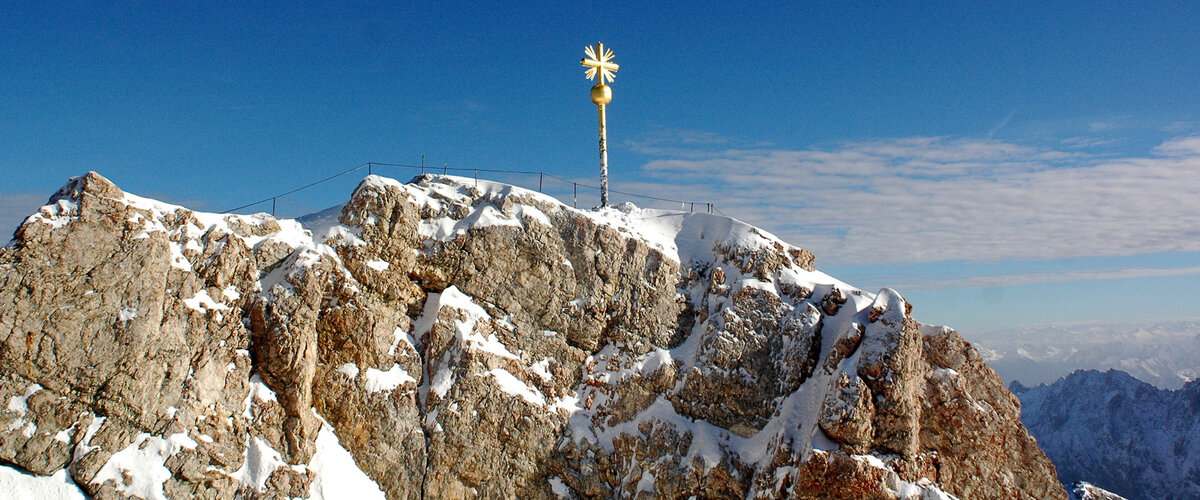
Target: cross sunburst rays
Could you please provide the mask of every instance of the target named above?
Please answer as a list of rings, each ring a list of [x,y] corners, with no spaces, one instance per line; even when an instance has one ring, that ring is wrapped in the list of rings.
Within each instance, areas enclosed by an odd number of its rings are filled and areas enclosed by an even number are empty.
[[[615,72],[619,69],[619,65],[613,62],[614,52],[610,49],[605,49],[602,43],[598,42],[595,46],[588,45],[585,49],[585,54],[587,57],[581,60],[581,65],[589,68],[585,72],[586,79],[593,80],[599,77],[599,83],[602,84],[615,80]]]

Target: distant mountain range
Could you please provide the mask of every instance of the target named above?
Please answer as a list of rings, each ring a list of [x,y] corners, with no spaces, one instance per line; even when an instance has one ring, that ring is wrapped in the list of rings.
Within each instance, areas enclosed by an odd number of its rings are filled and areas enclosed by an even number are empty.
[[[1120,371],[1079,370],[1052,384],[1028,388],[1015,381],[1009,388],[1022,402],[1021,420],[1056,467],[1059,480],[1065,484],[1086,481],[1129,499],[1200,499],[1200,380],[1190,381],[1179,390],[1161,390]],[[1106,498],[1094,493],[1090,498]]]
[[[1000,374],[1006,384],[1016,380],[1027,386],[1051,383],[1075,370],[1084,369],[1102,370],[1115,369],[1162,389],[1179,389],[1186,382],[1200,377],[1200,321],[1176,321],[1152,323],[1101,323],[1035,327],[964,334],[981,353],[990,366]]]

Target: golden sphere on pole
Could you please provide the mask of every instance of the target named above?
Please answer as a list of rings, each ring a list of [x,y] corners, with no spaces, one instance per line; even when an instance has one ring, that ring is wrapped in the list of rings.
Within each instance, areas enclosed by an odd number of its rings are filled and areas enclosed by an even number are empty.
[[[601,83],[592,87],[590,94],[592,102],[597,105],[608,105],[612,100],[612,90],[610,86]]]

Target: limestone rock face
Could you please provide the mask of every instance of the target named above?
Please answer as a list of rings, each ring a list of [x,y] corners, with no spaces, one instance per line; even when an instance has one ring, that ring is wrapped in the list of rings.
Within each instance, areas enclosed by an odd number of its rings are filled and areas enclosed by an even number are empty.
[[[351,484],[367,498],[917,498],[949,495],[964,498],[1067,498],[1050,464],[1019,422],[1019,405],[970,345],[952,330],[918,324],[898,292],[862,292],[814,270],[812,254],[730,218],[619,207],[580,212],[537,193],[509,186],[448,177],[420,177],[407,185],[375,176],[364,179],[345,206],[293,222],[256,216],[204,214],[130,195],[94,172],[73,180],[19,228],[12,242],[0,251],[0,316],[0,453],[0,461],[43,476],[67,468],[81,489],[99,498],[322,496]]]
[[[109,465],[114,454],[155,447],[176,450],[162,465],[172,473],[157,488],[181,495],[231,497],[243,487],[228,475],[244,465],[248,428],[271,426],[275,439],[280,438],[273,422],[243,418],[252,384],[251,333],[241,320],[256,293],[260,265],[275,265],[282,254],[265,242],[254,248],[247,242],[280,232],[280,224],[271,218],[203,215],[125,194],[101,176],[93,173],[71,181],[17,230],[13,243],[0,250],[0,319],[0,374],[0,396],[23,395],[27,405],[5,415],[27,423],[18,429],[10,424],[0,443],[0,458],[35,473],[47,474],[69,466],[73,478],[91,494],[105,497],[123,489],[125,480],[119,466]]]

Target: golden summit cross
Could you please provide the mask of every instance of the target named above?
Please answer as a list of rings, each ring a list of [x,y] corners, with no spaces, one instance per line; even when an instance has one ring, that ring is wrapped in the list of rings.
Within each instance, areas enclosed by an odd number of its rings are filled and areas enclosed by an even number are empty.
[[[605,49],[602,43],[598,42],[595,46],[589,46],[585,47],[585,54],[587,57],[581,60],[581,65],[589,68],[584,75],[590,80],[595,80],[598,75],[600,79],[599,84],[604,84],[615,79],[615,72],[619,69],[619,65],[613,62],[614,52],[610,49]]]
[[[591,100],[598,106],[599,120],[599,140],[601,179],[601,194],[600,207],[608,206],[607,149],[606,144],[606,105],[612,101],[612,90],[606,83],[614,80],[615,72],[619,69],[619,65],[612,61],[615,53],[610,49],[606,49],[602,43],[598,42],[595,46],[586,46],[585,51],[586,57],[581,60],[581,65],[588,68],[585,73],[586,79],[599,81],[591,90]]]

